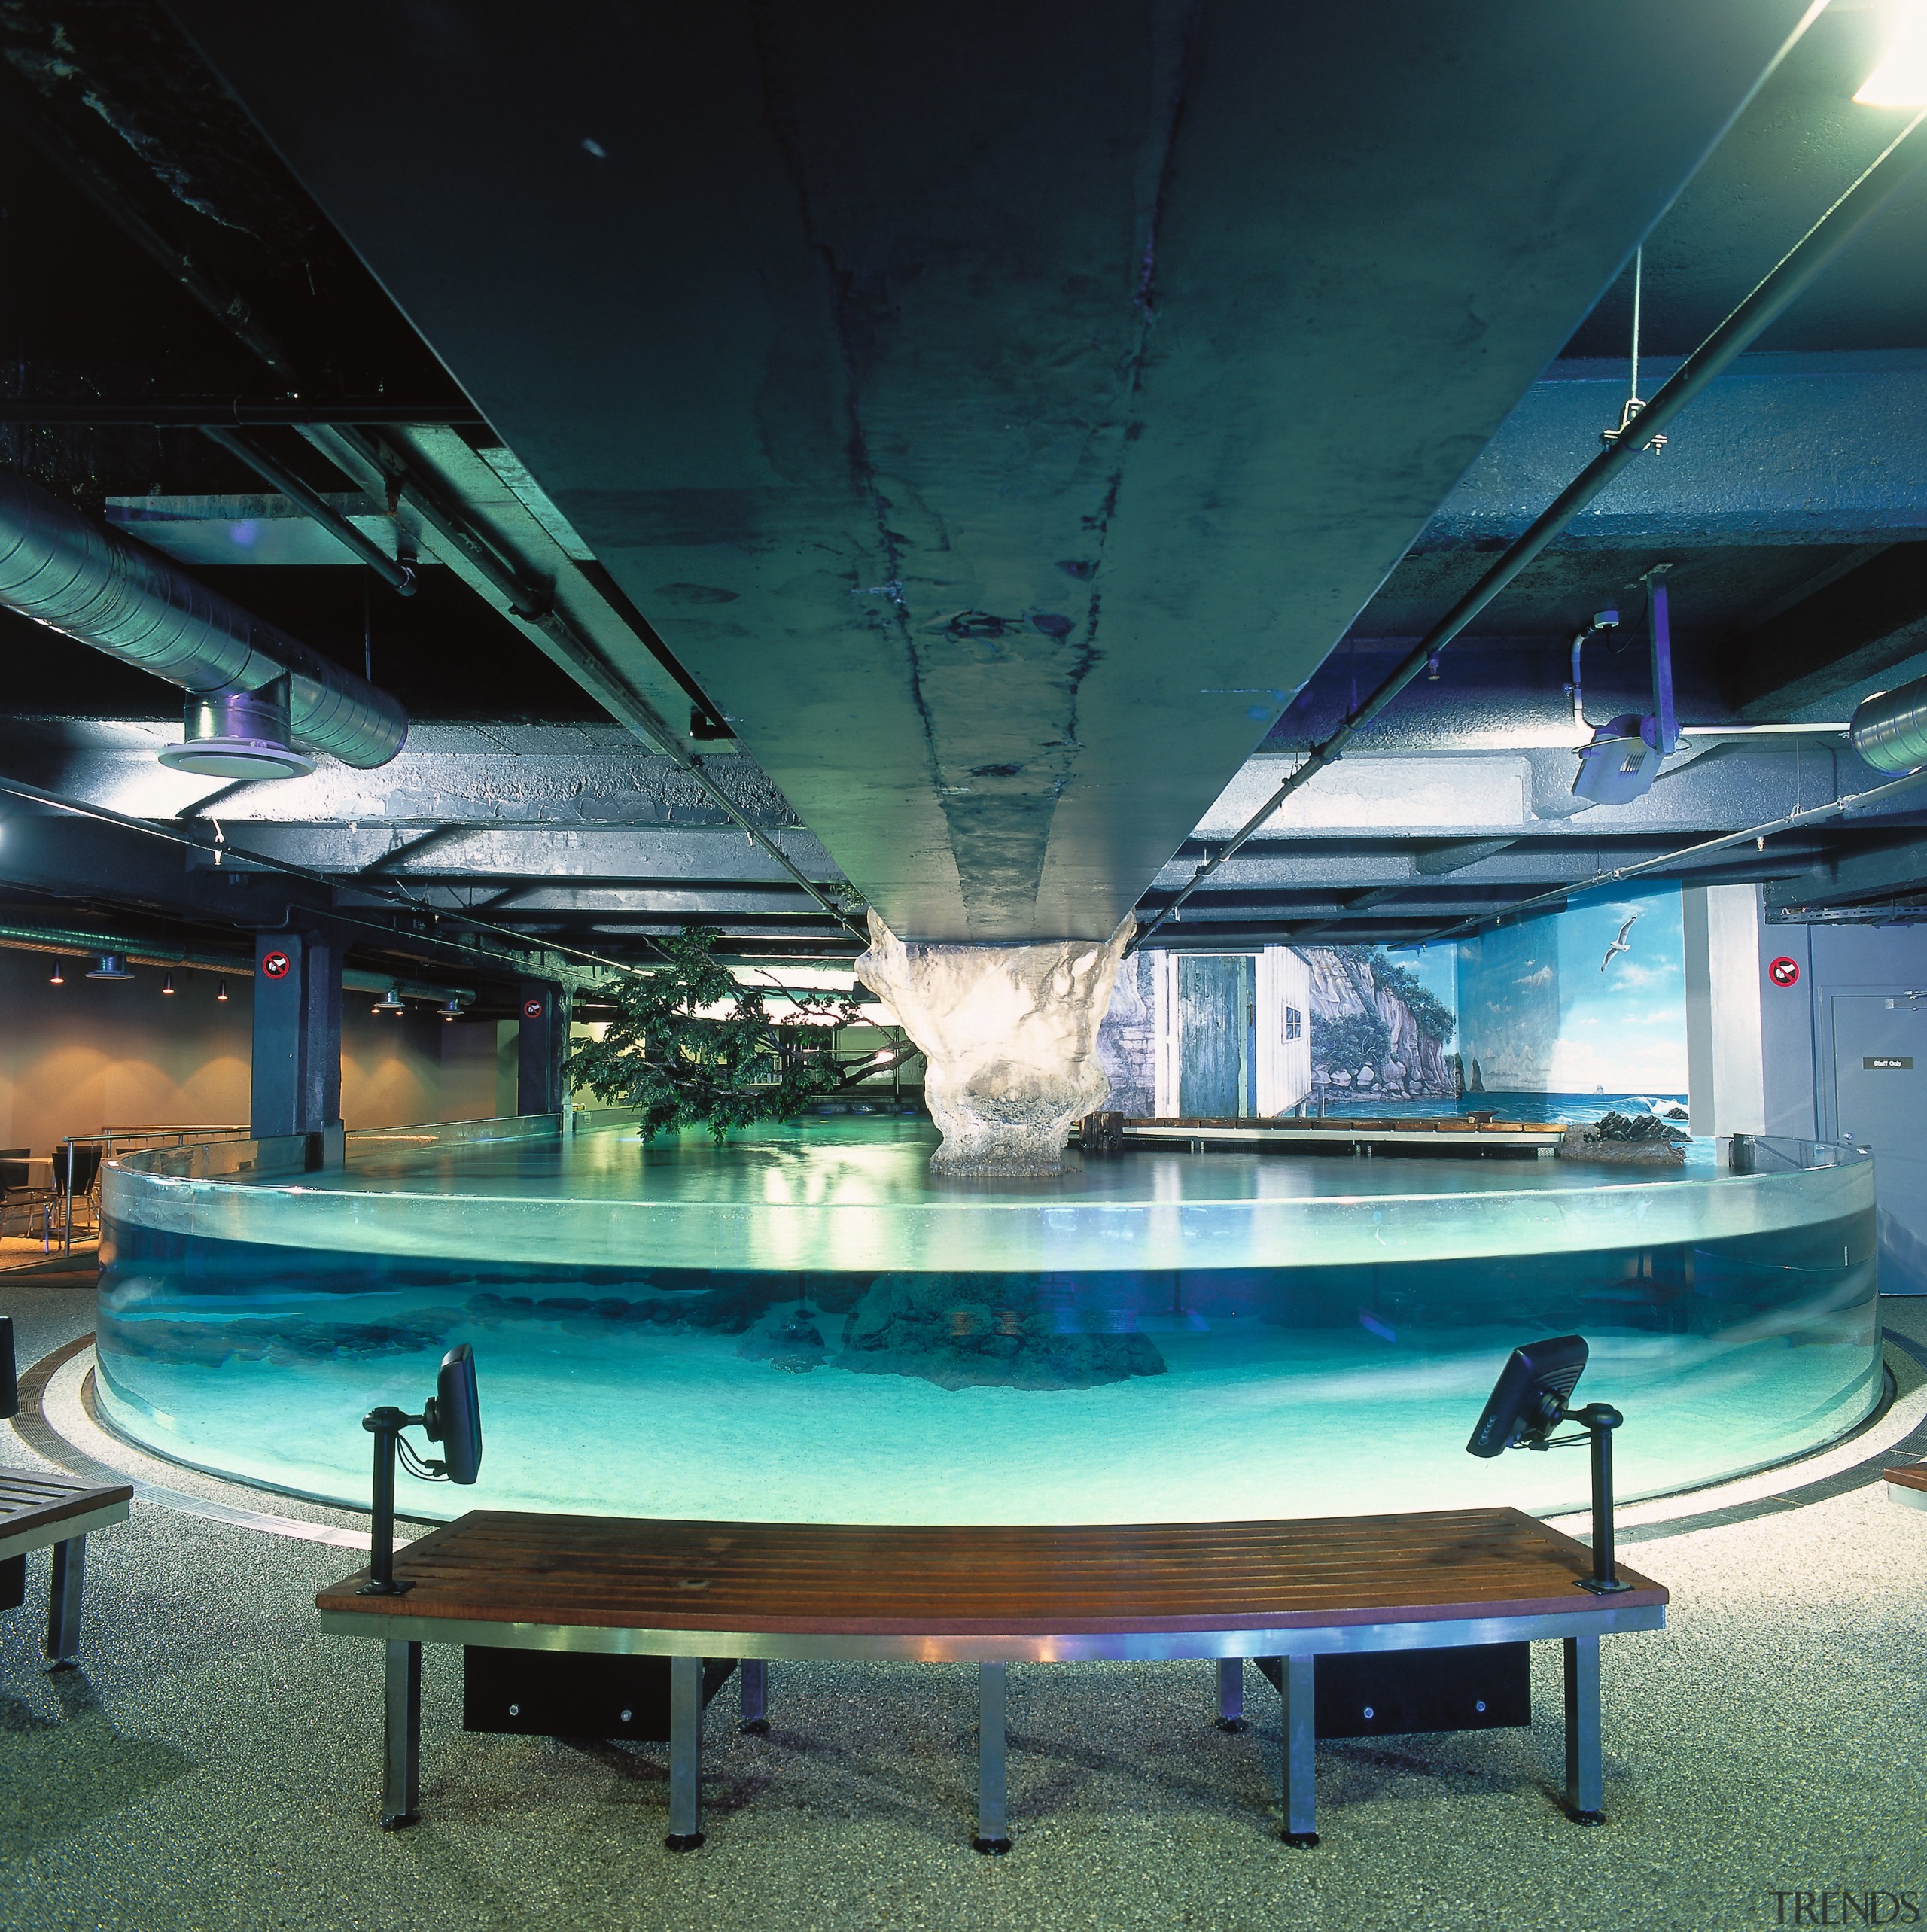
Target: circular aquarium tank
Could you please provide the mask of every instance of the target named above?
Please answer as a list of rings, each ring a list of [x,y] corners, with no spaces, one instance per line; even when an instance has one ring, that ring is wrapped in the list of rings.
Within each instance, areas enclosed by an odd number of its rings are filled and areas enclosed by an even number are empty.
[[[1791,1457],[1852,1428],[1880,1392],[1871,1161],[1851,1149],[1765,1139],[1692,1142],[1676,1168],[1600,1168],[1549,1158],[1365,1158],[1304,1152],[1135,1149],[1105,1158],[1070,1152],[1061,1177],[998,1184],[933,1178],[927,1122],[842,1115],[744,1133],[720,1148],[702,1135],[643,1145],[632,1120],[559,1130],[551,1118],[350,1134],[345,1166],[305,1172],[305,1141],[242,1142],[125,1158],[105,1177],[97,1402],[113,1428],[170,1459],[303,1495],[365,1506],[370,1475],[363,1412],[382,1403],[418,1409],[446,1348],[471,1343],[479,1375],[486,1454],[476,1489],[405,1485],[403,1511],[433,1516],[478,1506],[722,1519],[915,1523],[1087,1523],[1299,1517],[1509,1502],[1542,1513],[1581,1506],[1588,1492],[1582,1453],[1470,1458],[1464,1444],[1506,1352],[1530,1338],[1577,1331],[1592,1348],[1581,1395],[1619,1407],[1618,1488],[1626,1498],[1689,1488]]]

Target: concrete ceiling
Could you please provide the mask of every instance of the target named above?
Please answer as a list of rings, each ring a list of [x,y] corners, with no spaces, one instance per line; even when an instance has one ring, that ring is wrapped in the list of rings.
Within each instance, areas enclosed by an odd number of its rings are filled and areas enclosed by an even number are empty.
[[[1180,847],[1732,117],[1801,17],[1798,0],[1641,0],[1551,10],[1533,0],[1311,10],[1260,5],[893,7],[717,4],[684,10],[340,3],[266,10],[245,0],[179,0],[173,9],[321,204],[854,882],[900,933],[924,939],[1016,939],[1107,932]]]

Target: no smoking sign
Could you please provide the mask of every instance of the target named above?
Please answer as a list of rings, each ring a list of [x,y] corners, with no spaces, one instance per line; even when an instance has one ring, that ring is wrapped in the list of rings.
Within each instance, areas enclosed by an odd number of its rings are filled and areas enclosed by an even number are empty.
[[[533,1020],[541,1018],[544,1010],[543,1002],[539,998],[530,998],[522,1003],[522,1012],[525,1018]]]
[[[1768,968],[1769,977],[1776,985],[1782,987],[1791,987],[1797,984],[1800,977],[1800,968],[1797,961],[1789,957],[1782,956],[1771,961]]]
[[[272,951],[263,955],[260,963],[262,972],[269,978],[278,980],[285,978],[291,971],[291,962],[289,955],[282,951]]]

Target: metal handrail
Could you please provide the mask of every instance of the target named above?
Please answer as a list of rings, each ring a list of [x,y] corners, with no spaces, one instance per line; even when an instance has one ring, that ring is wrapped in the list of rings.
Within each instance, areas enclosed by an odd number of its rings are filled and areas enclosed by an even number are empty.
[[[105,1127],[92,1134],[70,1134],[62,1138],[66,1155],[63,1201],[62,1255],[71,1258],[74,1214],[75,1152],[77,1146],[98,1146],[102,1149],[102,1163],[108,1151],[138,1142],[172,1141],[175,1146],[186,1146],[190,1139],[198,1143],[251,1135],[252,1129],[246,1125],[163,1125],[141,1127]],[[96,1165],[96,1179],[101,1169]]]

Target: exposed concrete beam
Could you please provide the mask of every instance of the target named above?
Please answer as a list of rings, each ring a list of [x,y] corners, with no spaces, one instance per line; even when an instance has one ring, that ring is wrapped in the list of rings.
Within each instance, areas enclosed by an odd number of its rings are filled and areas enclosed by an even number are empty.
[[[1739,543],[1861,544],[1927,537],[1927,447],[1914,432],[1927,410],[1927,353],[1913,351],[1746,355],[1696,403],[1655,461],[1639,464],[1574,521],[1557,548],[1667,544],[1691,549]],[[1557,364],[1524,396],[1426,525],[1414,551],[1503,544],[1518,534],[1599,448],[1600,431],[1618,421],[1627,386],[1624,364],[1577,361]],[[1653,358],[1642,365],[1642,376],[1655,387],[1677,367],[1676,358]]]
[[[1896,895],[1927,892],[1927,839],[1917,838],[1895,847],[1834,854],[1811,870],[1794,878],[1770,883],[1764,891],[1767,907],[1776,909],[1828,906]]]
[[[1723,653],[1731,702],[1744,716],[1784,717],[1885,673],[1927,648],[1927,543],[1907,543],[1883,550],[1752,630],[1730,641]]]

